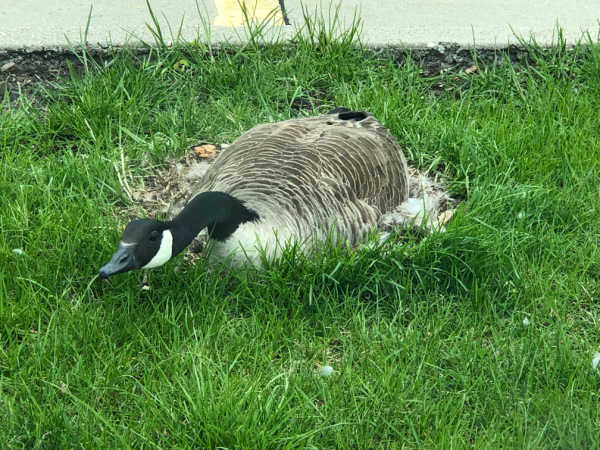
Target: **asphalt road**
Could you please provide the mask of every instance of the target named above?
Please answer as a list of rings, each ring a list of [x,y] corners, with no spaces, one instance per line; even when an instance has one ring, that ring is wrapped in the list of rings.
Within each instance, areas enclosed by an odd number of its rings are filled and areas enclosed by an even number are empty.
[[[370,0],[339,0],[339,18],[342,23],[351,24],[356,13],[362,20],[362,41],[368,45],[385,46],[427,47],[439,42],[453,42],[465,47],[501,47],[517,42],[517,36],[527,37],[534,36],[538,44],[549,45],[556,39],[556,26],[560,25],[568,42],[573,44],[586,32],[596,39],[600,30],[600,0]],[[152,40],[152,35],[146,25],[152,22],[145,0],[0,0],[0,49],[51,49],[68,47],[68,42],[80,44],[89,17],[88,42],[94,46],[118,45]],[[210,35],[212,42],[244,40],[243,22],[245,17],[236,0],[150,0],[152,8],[161,25],[166,41],[171,42],[181,28],[182,38],[189,40],[199,37],[204,40]],[[290,37],[293,33],[295,26],[302,22],[302,4],[311,14],[320,9],[326,17],[334,11],[327,0],[247,0],[247,14],[260,21],[272,13],[273,21],[272,33]],[[285,9],[287,21],[281,11],[281,3]]]

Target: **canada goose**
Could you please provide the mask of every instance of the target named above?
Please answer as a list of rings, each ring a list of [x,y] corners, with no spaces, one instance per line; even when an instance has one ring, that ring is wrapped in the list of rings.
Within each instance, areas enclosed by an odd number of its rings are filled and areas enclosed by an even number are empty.
[[[99,276],[103,278],[133,269],[158,267],[183,250],[205,227],[214,246],[210,255],[214,258],[230,258],[233,264],[259,260],[262,252],[269,258],[277,257],[285,243],[295,241],[306,251],[329,236],[355,244],[377,225],[378,217],[408,199],[408,177],[406,160],[401,149],[389,131],[369,113],[338,108],[328,114],[254,126],[219,156],[194,189],[197,193],[173,220],[166,222],[150,219],[134,220],[126,226],[117,250],[110,261],[100,269]]]

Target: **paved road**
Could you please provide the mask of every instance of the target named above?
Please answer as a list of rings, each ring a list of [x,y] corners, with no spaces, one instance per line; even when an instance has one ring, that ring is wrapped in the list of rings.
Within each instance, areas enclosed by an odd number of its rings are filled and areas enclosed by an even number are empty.
[[[515,33],[525,37],[533,35],[540,44],[550,44],[555,36],[556,25],[560,24],[568,41],[572,43],[581,37],[583,32],[590,32],[595,39],[600,29],[600,0],[338,0],[341,21],[350,24],[355,13],[361,15],[363,26],[362,36],[365,43],[376,46],[393,45],[421,47],[440,42],[454,42],[463,46],[500,47],[516,42]],[[145,0],[0,0],[0,48],[6,49],[67,47],[67,42],[79,43],[92,5],[88,42],[93,45],[121,44],[142,39],[148,41],[153,38],[146,26],[151,20]],[[187,40],[206,35],[206,25],[210,25],[212,41],[243,39],[242,25],[244,17],[237,0],[150,0],[152,8],[163,27],[167,40],[171,40],[167,22],[175,34],[181,25],[182,36]],[[274,31],[288,37],[302,18],[302,4],[310,12],[320,8],[327,16],[329,0],[246,0],[250,15],[259,20],[273,12]],[[284,5],[290,25],[286,24],[279,4]]]

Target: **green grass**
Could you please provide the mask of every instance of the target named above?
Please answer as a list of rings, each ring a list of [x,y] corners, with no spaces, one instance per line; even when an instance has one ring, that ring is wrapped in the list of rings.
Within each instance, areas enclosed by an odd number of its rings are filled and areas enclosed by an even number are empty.
[[[340,32],[318,23],[292,45],[257,45],[258,31],[247,47],[216,50],[199,42],[156,47],[145,57],[120,49],[106,65],[87,60],[87,70],[40,92],[34,104],[23,98],[18,105],[6,105],[0,117],[0,438],[3,448],[122,447],[205,448],[417,448],[593,448],[600,445],[600,374],[591,368],[592,355],[599,349],[600,247],[600,45],[594,41],[569,50],[561,42],[547,50],[528,43],[529,62],[514,67],[503,56],[474,75],[448,73],[436,78],[421,78],[419,63],[409,60],[401,65],[355,46],[355,28]],[[324,111],[337,105],[365,109],[379,117],[399,140],[414,165],[442,172],[464,201],[446,232],[422,240],[398,238],[381,247],[349,251],[331,248],[309,260],[291,250],[264,269],[220,273],[184,263],[181,257],[152,273],[150,292],[139,291],[139,273],[117,276],[108,283],[94,279],[98,268],[111,256],[124,222],[117,209],[129,205],[112,165],[124,151],[138,182],[149,173],[141,161],[159,164],[168,157],[183,154],[190,141],[230,142],[254,124]],[[318,364],[330,364],[337,372],[328,379],[314,373]],[[316,112],[296,108],[314,104]],[[434,94],[441,82],[446,90]]]

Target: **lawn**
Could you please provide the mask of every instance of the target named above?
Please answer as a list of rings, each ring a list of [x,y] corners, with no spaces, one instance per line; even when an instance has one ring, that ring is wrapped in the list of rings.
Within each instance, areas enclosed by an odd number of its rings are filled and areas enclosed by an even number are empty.
[[[121,49],[97,63],[79,51],[84,69],[15,103],[5,94],[0,123],[0,438],[3,448],[124,448],[128,447],[197,448],[464,448],[592,448],[600,446],[600,374],[592,368],[592,357],[600,348],[600,46],[594,38],[569,50],[559,38],[552,49],[526,44],[527,60],[513,64],[501,52],[493,64],[477,64],[477,71],[451,70],[436,76],[423,76],[419,61],[359,47],[354,30],[319,30],[315,21],[312,36],[299,37],[292,43],[260,43],[259,29],[244,47],[212,48],[197,41],[165,47],[159,39],[147,55]],[[97,269],[110,258],[127,218],[122,211],[137,207],[123,192],[113,165],[124,153],[133,183],[139,186],[168,158],[180,156],[195,142],[229,143],[255,124],[323,112],[338,105],[373,112],[397,137],[413,166],[441,174],[462,202],[446,232],[425,237],[396,235],[385,244],[350,250],[330,247],[309,259],[289,249],[283,258],[260,270],[216,271],[185,262],[182,256],[150,274],[151,290],[140,291],[141,273],[120,274],[107,282],[96,279]],[[316,368],[331,365],[334,375],[321,378]]]

